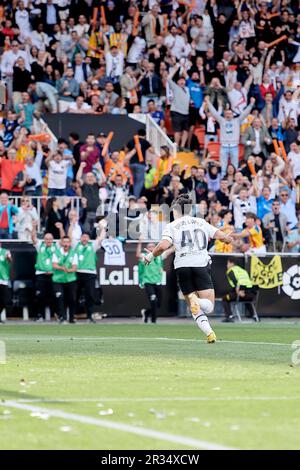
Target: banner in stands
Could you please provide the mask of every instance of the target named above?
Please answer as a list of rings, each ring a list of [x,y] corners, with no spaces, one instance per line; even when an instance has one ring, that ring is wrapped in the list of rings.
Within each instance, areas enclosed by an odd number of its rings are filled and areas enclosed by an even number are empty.
[[[80,140],[84,141],[88,134],[88,133],[92,132],[97,136],[101,131],[108,135],[110,131],[114,130],[114,135],[110,147],[112,151],[118,151],[123,148],[139,129],[146,128],[144,124],[127,116],[107,114],[99,115],[85,115],[66,113],[59,113],[55,114],[47,113],[43,118],[53,133],[67,140],[71,132],[76,132],[80,135]]]
[[[300,261],[298,255],[280,255],[268,254],[263,256],[256,257],[240,255],[236,255],[237,263],[251,272],[251,258],[253,258],[252,265],[252,277],[260,285],[257,309],[260,316],[300,316]],[[103,288],[104,298],[104,305],[100,308],[110,316],[140,316],[140,310],[148,305],[145,291],[138,287],[138,275],[137,260],[135,255],[136,243],[130,243],[125,246],[125,265],[121,266],[115,265],[104,265],[104,250],[99,251],[98,262],[99,281]],[[31,244],[6,242],[2,246],[9,248],[13,254],[12,273],[12,280],[33,281],[34,276],[35,251]],[[163,299],[160,312],[161,316],[169,316],[176,315],[178,310],[178,291],[175,273],[172,267],[173,258],[171,257],[165,261],[165,270],[162,289],[163,293]],[[230,288],[226,278],[226,266],[228,255],[212,255],[212,275],[217,299],[222,297]]]

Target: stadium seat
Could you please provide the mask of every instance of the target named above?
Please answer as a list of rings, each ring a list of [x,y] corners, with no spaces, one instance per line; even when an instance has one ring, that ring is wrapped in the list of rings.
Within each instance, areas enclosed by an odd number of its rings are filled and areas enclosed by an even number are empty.
[[[220,158],[220,143],[216,142],[209,142],[207,146],[207,152],[210,154],[211,158],[218,161]]]
[[[165,120],[165,124],[166,132],[168,136],[173,136],[174,134],[174,132],[172,126],[170,111],[171,110],[167,108],[165,111],[165,117],[164,115]]]
[[[259,288],[257,288],[255,296],[252,301],[248,300],[249,301],[244,301],[242,298],[238,297],[236,301],[232,302],[232,306],[233,316],[237,318],[239,322],[243,322],[241,314],[241,310],[240,307],[243,306],[247,305],[247,304],[252,306],[253,312],[253,317],[254,321],[259,322],[260,320],[257,312],[257,308],[259,293]]]
[[[199,161],[195,156],[194,152],[178,152],[176,158],[176,163],[179,163],[182,171],[185,165],[187,165],[190,167],[189,168],[194,165],[195,166],[199,166]]]
[[[204,148],[205,144],[205,128],[201,127],[199,127],[194,130],[194,134],[196,137],[198,141],[200,148]]]
[[[238,159],[239,157],[239,162],[243,160],[244,158],[244,144],[241,144],[240,142],[239,147],[239,152]]]

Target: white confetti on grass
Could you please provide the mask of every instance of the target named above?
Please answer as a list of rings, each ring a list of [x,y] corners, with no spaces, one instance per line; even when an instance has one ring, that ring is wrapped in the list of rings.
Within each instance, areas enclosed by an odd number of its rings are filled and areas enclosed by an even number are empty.
[[[236,424],[232,425],[228,428],[232,431],[236,431],[240,430],[240,426]]]
[[[69,432],[73,429],[72,428],[71,426],[64,425],[66,426],[62,426],[59,428],[61,432]]]
[[[113,409],[109,408],[110,409],[104,410],[99,411],[99,415],[104,416],[113,415],[114,412]]]
[[[32,417],[35,417],[43,420],[47,420],[49,419],[49,415],[47,413],[39,412],[33,412],[29,415]]]
[[[190,417],[192,418],[187,418],[187,422],[188,421],[196,423],[200,422],[200,419],[197,417]]]
[[[152,415],[153,413],[157,419],[164,419],[166,418],[166,414],[163,412],[157,410],[153,408],[150,408],[149,411]]]

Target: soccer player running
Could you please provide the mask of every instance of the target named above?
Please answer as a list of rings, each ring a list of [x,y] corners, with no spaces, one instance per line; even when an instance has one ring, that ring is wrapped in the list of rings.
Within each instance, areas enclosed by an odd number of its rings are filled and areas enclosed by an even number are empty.
[[[106,235],[106,228],[100,224],[100,233],[96,240],[92,241],[91,242],[89,233],[83,233],[80,240],[75,249],[78,258],[77,271],[77,288],[79,293],[83,288],[87,315],[87,320],[91,323],[96,323],[92,316],[95,297],[95,286],[97,275],[97,251],[101,248],[101,244]]]
[[[213,312],[214,306],[215,295],[210,273],[210,267],[211,261],[207,248],[209,238],[221,240],[226,243],[233,243],[230,234],[226,234],[209,224],[204,219],[193,217],[189,215],[192,207],[192,200],[188,195],[184,194],[178,197],[173,203],[171,207],[173,211],[175,220],[166,226],[162,236],[162,240],[157,244],[153,251],[147,254],[145,258],[145,263],[148,264],[152,262],[154,258],[161,255],[173,245],[175,248],[175,257],[174,264],[180,288],[183,293],[194,319],[201,330],[206,336],[208,344],[216,342],[216,336],[208,320],[207,315]]]
[[[9,299],[9,288],[8,286],[10,278],[10,269],[12,257],[10,251],[4,248],[2,248],[2,244],[0,242],[0,324],[2,320],[1,317],[2,310],[7,306]]]
[[[69,308],[69,319],[70,323],[77,323],[74,317],[76,312],[76,274],[78,262],[78,257],[74,249],[71,248],[71,241],[68,236],[64,236],[60,243],[61,245],[57,252],[53,254],[52,260],[53,270],[53,288],[55,296],[56,306],[56,312],[59,318],[59,322],[66,325],[67,321],[66,309]]]
[[[38,241],[35,230],[32,233],[32,241],[37,253],[35,268],[35,287],[36,309],[36,315],[37,321],[43,321],[45,317],[45,310],[47,306],[52,307],[53,287],[52,279],[53,271],[52,259],[54,254],[57,250],[56,244],[55,244],[51,233],[46,233],[43,239]]]

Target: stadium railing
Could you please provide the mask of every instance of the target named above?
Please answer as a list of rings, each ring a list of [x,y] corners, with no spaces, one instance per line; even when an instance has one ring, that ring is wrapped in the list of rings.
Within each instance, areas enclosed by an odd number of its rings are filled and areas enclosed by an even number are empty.
[[[146,133],[147,139],[152,145],[155,151],[159,156],[160,152],[160,148],[163,146],[167,146],[169,148],[170,154],[173,158],[176,158],[177,150],[177,146],[167,135],[154,120],[148,113],[146,116]]]
[[[20,207],[20,203],[21,199],[25,197],[30,199],[32,203],[36,208],[37,212],[39,216],[37,230],[39,232],[41,232],[41,225],[42,221],[41,218],[42,210],[45,210],[47,202],[49,198],[48,196],[41,196],[27,195],[26,194],[19,196],[8,196],[13,205]],[[61,208],[65,207],[65,202],[68,201],[70,202],[70,209],[76,209],[79,214],[79,212],[81,197],[75,196],[70,197],[68,196],[57,196],[61,204]]]

